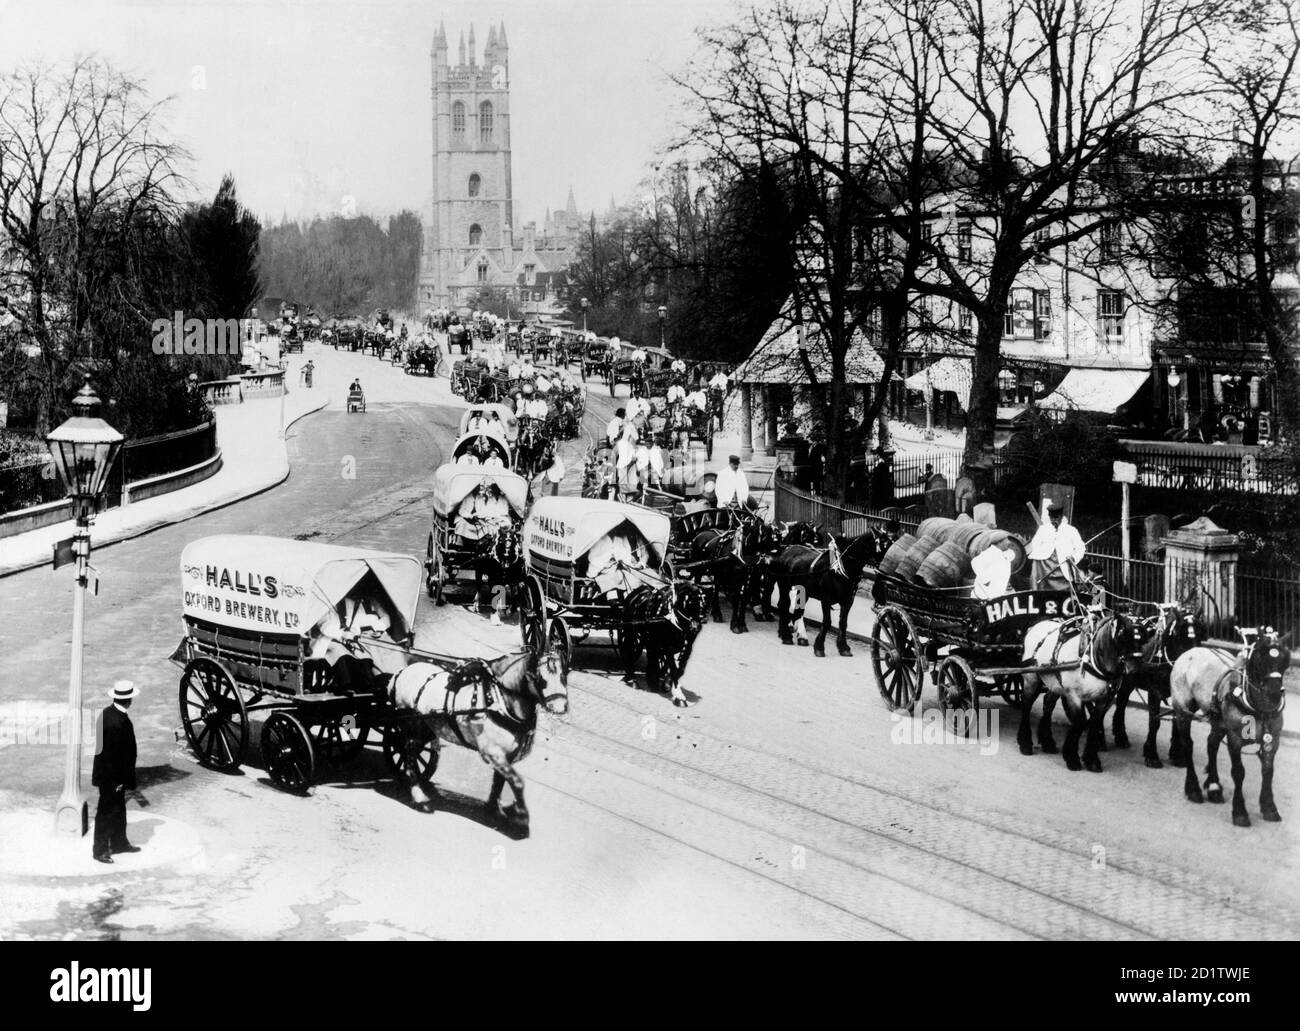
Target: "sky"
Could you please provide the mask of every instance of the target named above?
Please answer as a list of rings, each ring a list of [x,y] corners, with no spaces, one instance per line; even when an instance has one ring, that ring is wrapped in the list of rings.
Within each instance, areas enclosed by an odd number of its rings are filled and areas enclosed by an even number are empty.
[[[737,0],[497,0],[439,3],[390,0],[0,0],[0,70],[36,60],[60,64],[90,52],[141,78],[154,98],[171,97],[164,123],[194,157],[190,171],[196,197],[211,196],[225,171],[233,172],[240,198],[257,216],[277,220],[348,211],[383,216],[408,207],[424,214],[431,200],[430,46],[440,19],[446,25],[453,64],[460,32],[474,25],[480,63],[489,25],[505,21],[509,39],[514,193],[520,220],[542,222],[547,208],[562,208],[571,185],[580,210],[606,211],[613,196],[620,204],[640,197],[639,185],[681,118],[680,96],[666,80],[696,53],[695,27],[726,21]]]

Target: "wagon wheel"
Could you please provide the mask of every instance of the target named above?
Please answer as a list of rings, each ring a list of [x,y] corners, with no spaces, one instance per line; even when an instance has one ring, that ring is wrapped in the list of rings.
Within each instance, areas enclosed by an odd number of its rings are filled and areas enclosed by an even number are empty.
[[[370,727],[367,715],[363,712],[345,714],[318,724],[310,724],[315,752],[322,763],[330,765],[341,765],[355,759],[362,751],[367,741]]]
[[[435,541],[432,533],[428,537],[426,568],[426,590],[429,597],[434,600],[435,604],[440,606],[444,604],[443,596],[445,571],[441,551]]]
[[[316,769],[316,757],[311,738],[299,720],[288,712],[281,710],[271,714],[262,730],[261,748],[265,770],[277,786],[286,791],[305,794],[313,783]]]
[[[405,777],[405,749],[408,731],[404,723],[396,722],[385,727],[382,741],[384,758],[387,768],[394,777]],[[421,743],[417,758],[417,779],[423,785],[429,785],[437,768],[439,755],[435,737],[425,720],[417,720]]]
[[[979,686],[975,674],[967,661],[959,656],[948,656],[940,665],[934,677],[945,728],[969,738],[971,725],[975,725],[978,737]]]
[[[195,755],[203,765],[219,770],[235,769],[242,761],[248,738],[247,712],[240,692],[229,672],[219,663],[207,657],[198,657],[189,662],[182,673],[179,685],[180,714],[188,742]]]
[[[547,636],[549,645],[556,653],[566,680],[572,664],[572,641],[566,621],[561,617],[556,617],[551,621]]]
[[[617,381],[612,364],[609,368],[607,375],[607,380],[610,396],[613,399],[616,395],[616,385]]]
[[[994,677],[994,688],[1009,706],[1017,708],[1021,707],[1023,696],[1023,686],[1021,676],[1017,674],[1002,674]]]
[[[523,647],[535,655],[540,655],[546,650],[547,632],[545,616],[545,604],[540,585],[535,578],[530,577],[525,581],[523,591],[520,598],[520,620],[521,636]]]
[[[912,712],[920,696],[924,678],[924,659],[912,621],[905,611],[893,605],[887,605],[879,611],[872,633],[871,663],[878,690],[890,710]]]

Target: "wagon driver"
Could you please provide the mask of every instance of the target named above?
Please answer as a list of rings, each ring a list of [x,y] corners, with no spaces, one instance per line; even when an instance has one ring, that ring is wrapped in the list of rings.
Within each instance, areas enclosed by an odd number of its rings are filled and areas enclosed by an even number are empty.
[[[1034,589],[1065,590],[1077,576],[1077,565],[1085,556],[1085,545],[1077,530],[1065,517],[1063,506],[1044,498],[1043,506],[1044,517],[1027,550],[1027,557],[1032,560],[1031,581]]]

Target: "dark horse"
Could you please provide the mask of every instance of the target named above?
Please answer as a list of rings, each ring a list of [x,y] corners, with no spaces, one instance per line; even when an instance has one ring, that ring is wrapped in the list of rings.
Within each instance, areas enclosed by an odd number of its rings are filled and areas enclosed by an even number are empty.
[[[1198,646],[1183,653],[1174,663],[1170,676],[1170,694],[1174,717],[1174,740],[1181,742],[1181,761],[1170,761],[1186,767],[1185,794],[1189,801],[1201,804],[1204,800],[1194,767],[1191,721],[1198,709],[1206,714],[1209,722],[1205,791],[1211,803],[1224,802],[1217,770],[1217,755],[1220,742],[1227,738],[1234,789],[1232,808],[1235,827],[1251,826],[1243,794],[1244,767],[1241,758],[1243,747],[1257,743],[1261,767],[1260,813],[1265,822],[1281,821],[1272,793],[1274,761],[1282,730],[1285,701],[1283,675],[1290,663],[1290,654],[1272,627],[1261,627],[1243,632],[1247,650],[1235,660],[1216,649]]]
[[[796,545],[813,546],[823,542],[824,532],[812,523],[801,521],[779,521],[772,524],[772,538],[764,554],[759,556],[756,574],[752,582],[752,592],[747,600],[752,605],[755,619],[759,621],[771,621],[776,617],[771,605],[771,598],[775,581],[772,571],[772,563],[776,556],[787,547]]]
[[[711,611],[713,621],[722,622],[718,596],[725,592],[732,609],[730,630],[734,633],[747,633],[745,603],[754,593],[753,581],[759,576],[758,558],[768,551],[776,536],[770,524],[760,519],[750,519],[739,526],[730,529],[706,528],[695,534],[690,546],[690,562],[699,572],[712,578]]]
[[[416,807],[427,813],[435,809],[436,791],[425,792],[436,769],[440,739],[475,750],[494,772],[486,807],[498,817],[525,831],[529,823],[522,779],[514,767],[531,751],[539,706],[558,716],[568,712],[567,660],[556,648],[539,655],[529,652],[507,654],[493,660],[472,659],[451,670],[422,660],[410,664],[388,682],[388,699],[400,715],[400,768]],[[516,801],[510,811],[500,808],[501,790],[508,781]],[[432,751],[429,759],[422,761],[422,751]]]
[[[1175,605],[1162,606],[1159,614],[1142,621],[1141,633],[1146,637],[1136,670],[1124,676],[1117,690],[1112,725],[1115,748],[1129,748],[1125,725],[1126,706],[1133,691],[1139,689],[1145,692],[1148,709],[1148,733],[1143,749],[1145,764],[1151,768],[1161,768],[1163,764],[1158,756],[1157,741],[1162,711],[1169,701],[1170,672],[1173,664],[1181,654],[1205,640],[1206,632],[1204,624],[1197,614],[1183,610]],[[1177,761],[1179,743],[1176,738],[1171,742],[1170,761]]]
[[[474,562],[475,582],[474,605],[480,605],[483,585],[486,581],[492,610],[491,623],[500,624],[502,608],[512,607],[517,586],[524,580],[524,558],[520,528],[512,526],[503,526],[479,540]]]
[[[630,683],[634,678],[633,666],[643,647],[647,653],[647,683],[670,696],[675,706],[684,707],[687,701],[680,684],[696,638],[708,616],[708,608],[704,593],[696,583],[673,581],[664,585],[644,584],[631,591],[623,601],[623,616],[626,622],[622,630],[626,643],[622,654],[626,665],[625,677]]]
[[[791,628],[789,599],[791,587],[803,586],[809,599],[821,599],[823,622],[814,643],[814,654],[819,657],[825,656],[825,640],[831,625],[831,609],[838,605],[840,612],[837,633],[837,651],[842,656],[852,655],[847,640],[847,618],[865,567],[877,563],[887,547],[887,538],[872,529],[854,538],[828,533],[827,547],[822,548],[800,545],[787,546],[772,559],[770,571],[778,586],[778,629],[781,642],[790,646],[794,643]]]
[[[539,472],[548,441],[545,434],[543,420],[522,416],[519,420],[519,430],[515,445],[514,458],[515,471],[529,480]]]

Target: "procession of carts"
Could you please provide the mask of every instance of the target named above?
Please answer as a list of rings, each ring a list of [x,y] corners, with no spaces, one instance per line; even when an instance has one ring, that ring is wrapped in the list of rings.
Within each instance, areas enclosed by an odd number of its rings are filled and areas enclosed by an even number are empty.
[[[267,774],[282,789],[302,793],[314,783],[321,768],[356,758],[374,730],[380,737],[385,759],[392,774],[401,774],[407,730],[376,686],[375,674],[395,674],[413,657],[444,661],[411,648],[423,570],[413,556],[269,537],[227,535],[199,539],[185,547],[181,560],[183,638],[170,658],[182,669],[179,685],[179,713],[188,744],[202,765],[228,772],[246,761],[252,715],[261,721],[260,751]],[[417,775],[426,780],[435,759],[432,746],[419,751]]]

